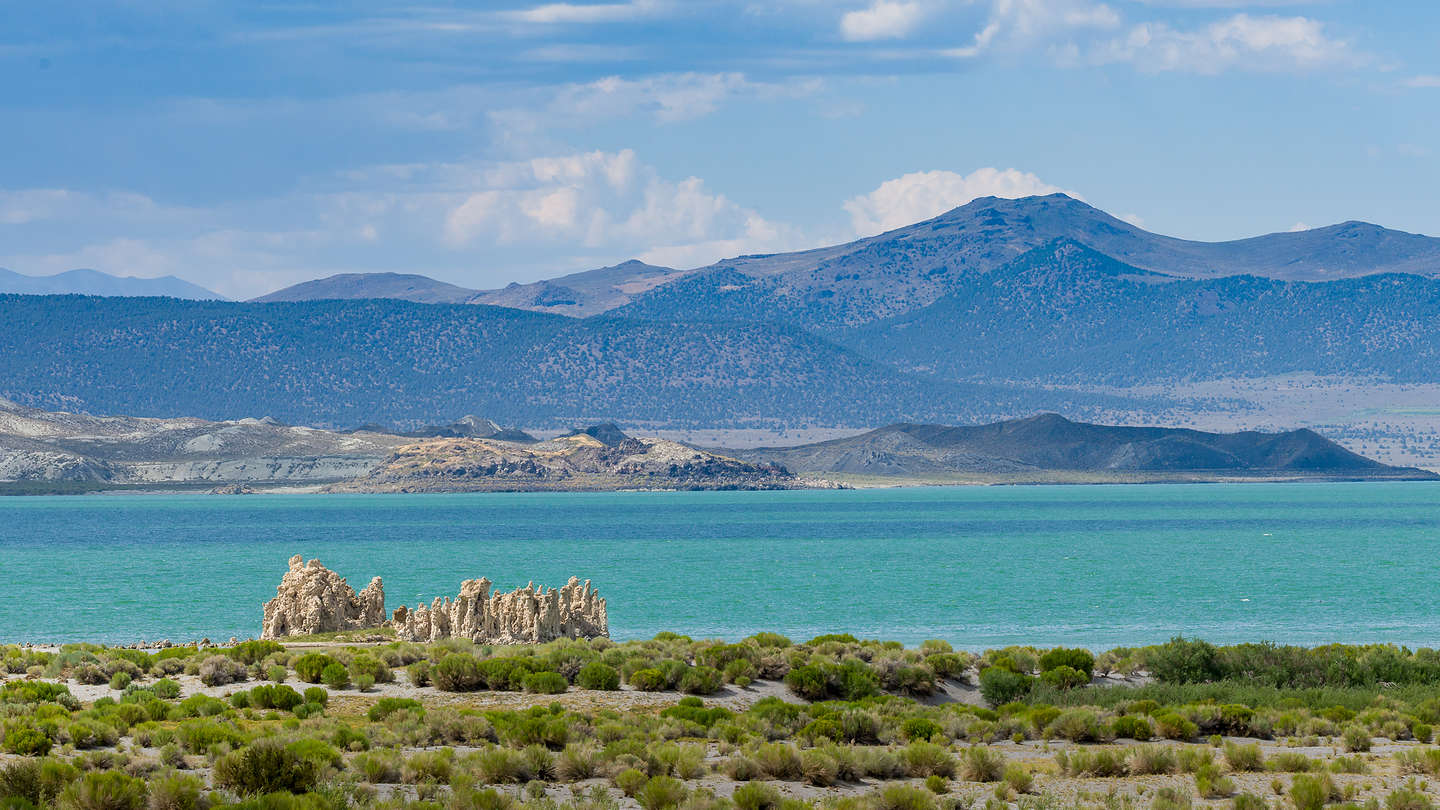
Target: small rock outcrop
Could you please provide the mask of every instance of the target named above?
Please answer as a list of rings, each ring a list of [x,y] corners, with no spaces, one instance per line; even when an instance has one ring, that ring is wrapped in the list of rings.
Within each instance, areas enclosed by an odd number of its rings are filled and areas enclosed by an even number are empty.
[[[412,610],[403,606],[394,612],[391,623],[399,638],[420,642],[431,642],[445,638],[464,638],[481,643],[504,644],[539,643],[560,638],[585,638],[608,636],[608,621],[605,602],[587,579],[583,584],[573,576],[564,587],[557,589],[536,588],[533,583],[509,593],[492,592],[492,581],[485,579],[464,581],[455,600],[436,598],[430,607],[420,606]]]
[[[345,579],[313,559],[306,564],[300,554],[289,559],[289,569],[279,584],[276,597],[265,604],[261,639],[275,639],[288,636],[363,629],[382,626],[385,622],[385,599],[381,577],[376,577],[357,595]]]

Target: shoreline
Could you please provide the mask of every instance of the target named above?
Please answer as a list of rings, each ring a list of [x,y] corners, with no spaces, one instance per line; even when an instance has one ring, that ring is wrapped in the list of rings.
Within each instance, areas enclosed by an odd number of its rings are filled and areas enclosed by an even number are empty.
[[[1166,486],[1196,484],[1321,484],[1426,483],[1440,481],[1440,473],[1382,476],[1224,475],[1159,473],[1151,474],[1121,473],[1102,475],[1058,472],[1049,476],[906,476],[834,475],[823,480],[803,473],[812,484],[803,482],[789,489],[757,488],[512,488],[399,491],[378,488],[370,491],[326,491],[332,482],[308,484],[245,482],[242,491],[214,491],[235,488],[235,483],[216,484],[212,482],[96,485],[49,482],[22,482],[0,481],[0,497],[196,495],[235,496],[270,495],[444,495],[654,493],[715,492],[755,492],[947,488],[956,487],[1122,486]]]

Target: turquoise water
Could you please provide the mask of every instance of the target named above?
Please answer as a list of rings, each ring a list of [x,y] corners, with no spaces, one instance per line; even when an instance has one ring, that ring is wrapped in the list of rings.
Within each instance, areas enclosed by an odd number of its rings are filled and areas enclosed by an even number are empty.
[[[486,576],[507,589],[529,581],[559,585],[571,574],[591,578],[609,600],[613,637],[636,639],[668,628],[697,636],[737,638],[764,628],[799,639],[834,630],[904,641],[943,638],[972,649],[1015,642],[1112,647],[1192,634],[1216,641],[1271,640],[1286,642],[1379,641],[1440,646],[1440,567],[1440,485],[1423,483],[922,488],[902,490],[698,493],[408,495],[118,496],[0,498],[0,641],[38,641],[241,638],[257,634],[262,610],[293,553],[319,558],[359,588],[376,574],[384,577],[389,609],[457,591],[461,579]]]

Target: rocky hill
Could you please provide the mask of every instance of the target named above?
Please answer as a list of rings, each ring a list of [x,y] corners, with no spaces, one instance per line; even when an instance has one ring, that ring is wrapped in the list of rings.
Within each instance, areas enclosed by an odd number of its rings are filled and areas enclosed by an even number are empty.
[[[634,489],[705,490],[798,488],[803,485],[783,467],[762,462],[751,463],[666,440],[625,437],[608,443],[590,434],[596,431],[615,439],[612,430],[585,431],[539,443],[521,443],[484,439],[434,439],[400,447],[372,471],[353,480],[329,486],[331,492],[567,491]]]
[[[1388,466],[1355,454],[1311,431],[1216,433],[1173,428],[1112,426],[1073,422],[1053,413],[979,426],[897,424],[848,438],[798,446],[725,451],[752,462],[781,464],[806,475],[840,474],[908,478],[953,474],[996,475],[1012,481],[1047,480],[1044,473],[1132,473],[1207,479],[1274,477],[1313,479],[1436,479],[1440,476],[1421,470]]]
[[[0,399],[0,481],[87,482],[112,485],[184,484],[312,484],[346,479],[369,471],[407,438],[366,431],[346,434],[280,424],[267,418],[215,422],[193,418],[96,417],[82,414],[40,411]]]
[[[261,303],[327,300],[373,299],[385,298],[423,303],[463,303],[473,298],[479,292],[436,280],[422,275],[384,272],[340,274],[305,282],[252,299]]]

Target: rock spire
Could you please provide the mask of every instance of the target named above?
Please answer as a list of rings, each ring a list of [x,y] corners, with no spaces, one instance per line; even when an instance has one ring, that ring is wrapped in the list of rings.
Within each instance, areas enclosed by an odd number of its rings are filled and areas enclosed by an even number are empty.
[[[313,559],[306,564],[300,554],[289,559],[289,569],[279,584],[275,598],[265,603],[261,639],[275,639],[293,635],[302,635],[379,627],[385,623],[385,599],[381,577],[376,577],[357,595],[345,579]]]
[[[436,598],[428,608],[422,605],[412,610],[403,606],[394,612],[391,623],[398,637],[416,642],[431,642],[444,638],[463,638],[482,643],[503,644],[538,643],[561,638],[587,638],[608,635],[608,620],[605,602],[587,579],[583,584],[573,576],[566,585],[558,589],[536,588],[533,583],[509,593],[492,592],[492,582],[486,578],[464,581],[455,600]]]

